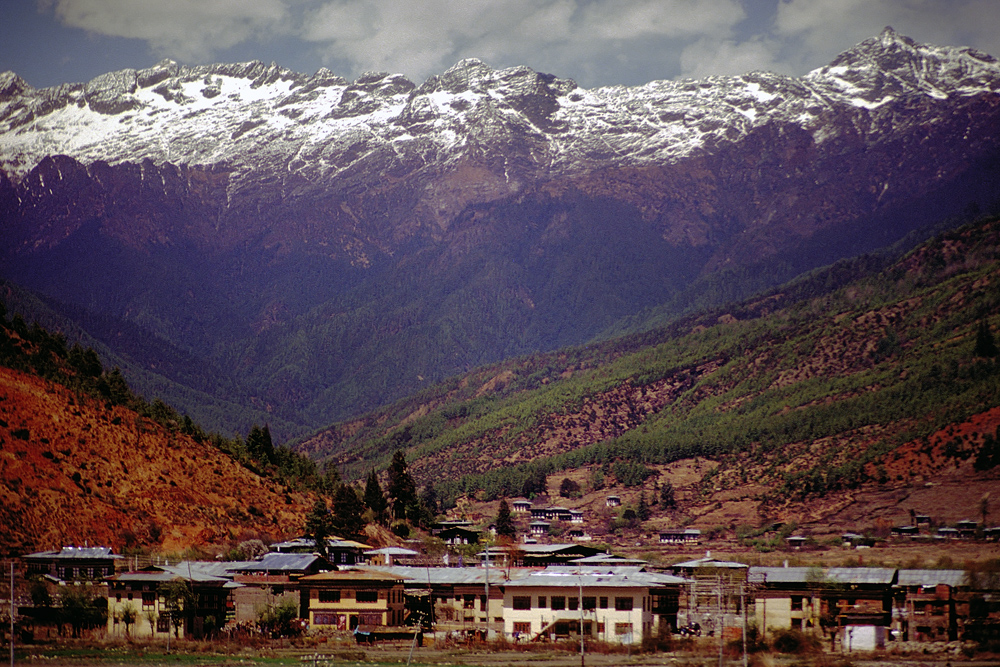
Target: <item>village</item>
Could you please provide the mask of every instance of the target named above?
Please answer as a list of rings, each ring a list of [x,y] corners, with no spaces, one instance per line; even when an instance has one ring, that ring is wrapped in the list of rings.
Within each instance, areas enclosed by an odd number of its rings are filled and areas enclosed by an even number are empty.
[[[733,645],[760,644],[801,636],[833,652],[874,651],[902,645],[925,647],[961,642],[983,644],[1000,639],[1000,573],[986,570],[872,567],[762,566],[713,557],[699,529],[661,530],[658,542],[666,549],[701,550],[704,556],[667,565],[612,553],[591,544],[582,512],[515,498],[511,510],[527,528],[519,541],[497,539],[493,524],[476,531],[469,520],[440,521],[433,530],[434,538],[448,547],[441,553],[428,554],[416,539],[404,546],[373,547],[360,541],[331,537],[322,556],[313,540],[303,537],[271,544],[247,560],[171,560],[115,554],[108,546],[74,546],[24,555],[18,568],[25,582],[14,595],[21,643],[53,635],[52,607],[67,604],[66,592],[86,587],[98,612],[73,623],[73,632],[131,641],[161,641],[259,635],[349,639],[361,643],[408,639],[426,646],[473,641],[525,643],[591,642],[656,650],[676,635],[710,637]],[[892,540],[997,540],[997,532],[969,521],[931,531],[927,515],[914,515],[912,525],[893,528]],[[869,537],[845,532],[840,549],[855,551],[870,549]],[[800,553],[808,539],[789,534],[783,548],[790,554]],[[564,526],[557,541],[548,534],[553,522]],[[607,496],[608,507],[620,504],[618,496]]]

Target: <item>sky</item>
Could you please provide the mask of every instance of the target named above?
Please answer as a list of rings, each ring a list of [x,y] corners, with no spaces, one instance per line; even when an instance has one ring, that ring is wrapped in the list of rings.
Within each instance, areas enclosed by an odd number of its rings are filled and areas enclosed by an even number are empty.
[[[1000,58],[1000,0],[0,0],[0,71],[12,70],[36,88],[87,81],[109,71],[146,68],[165,58],[187,65],[258,60],[310,75],[323,66],[352,81],[367,70],[401,73],[418,84],[465,58],[477,58],[496,68],[522,65],[576,81],[580,86],[639,85],[652,80],[739,74],[758,69],[798,76],[830,62],[836,55],[889,27],[922,43],[973,47]]]

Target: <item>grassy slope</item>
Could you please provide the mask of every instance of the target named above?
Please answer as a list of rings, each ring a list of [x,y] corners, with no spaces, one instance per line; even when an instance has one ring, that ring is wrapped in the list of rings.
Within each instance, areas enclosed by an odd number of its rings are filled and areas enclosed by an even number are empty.
[[[664,464],[695,456],[710,456],[765,483],[759,501],[773,505],[797,498],[859,487],[880,477],[890,452],[1000,404],[1000,375],[996,361],[972,357],[976,328],[982,318],[999,329],[1000,221],[989,220],[943,235],[875,274],[870,258],[841,263],[762,298],[678,322],[671,327],[555,354],[520,359],[476,371],[360,419],[339,424],[300,443],[303,450],[339,463],[350,476],[383,466],[395,448],[403,448],[419,481],[433,480],[446,495],[514,496],[534,467],[547,473],[622,460]],[[988,426],[958,449],[955,460],[972,458],[988,439]]]

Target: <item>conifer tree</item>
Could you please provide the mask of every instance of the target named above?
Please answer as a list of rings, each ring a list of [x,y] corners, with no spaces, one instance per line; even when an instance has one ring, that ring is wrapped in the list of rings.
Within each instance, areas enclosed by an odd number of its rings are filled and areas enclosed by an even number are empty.
[[[985,319],[980,321],[977,333],[974,351],[974,356],[978,357],[991,358],[998,356],[999,352],[994,338]]]
[[[385,523],[388,504],[373,468],[367,478],[364,495],[364,505],[373,512],[377,522],[381,524]]]
[[[342,537],[353,538],[360,536],[364,528],[365,523],[362,517],[363,505],[354,487],[348,484],[340,484],[334,495],[330,526],[333,532]]]
[[[393,519],[406,519],[407,508],[416,501],[416,485],[408,472],[405,456],[401,450],[396,450],[388,471],[389,475],[388,495],[392,505]]]
[[[510,509],[505,499],[501,499],[495,521],[495,528],[498,537],[506,537],[512,539],[516,537],[516,529],[512,517]]]
[[[318,496],[312,509],[307,516],[304,530],[305,536],[313,541],[317,553],[324,558],[329,559],[328,541],[331,531],[331,521],[330,512],[325,501]]]

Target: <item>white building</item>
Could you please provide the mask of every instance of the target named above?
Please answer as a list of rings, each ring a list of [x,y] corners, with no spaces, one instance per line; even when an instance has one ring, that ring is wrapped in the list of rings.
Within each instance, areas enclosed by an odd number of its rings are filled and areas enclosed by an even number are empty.
[[[647,634],[655,631],[655,621],[672,613],[675,620],[680,589],[686,580],[674,576],[645,572],[638,567],[616,568],[598,568],[553,566],[506,584],[503,611],[505,633],[509,639],[520,641],[550,640],[579,635],[581,625],[585,636],[595,640],[625,644],[640,643]]]

